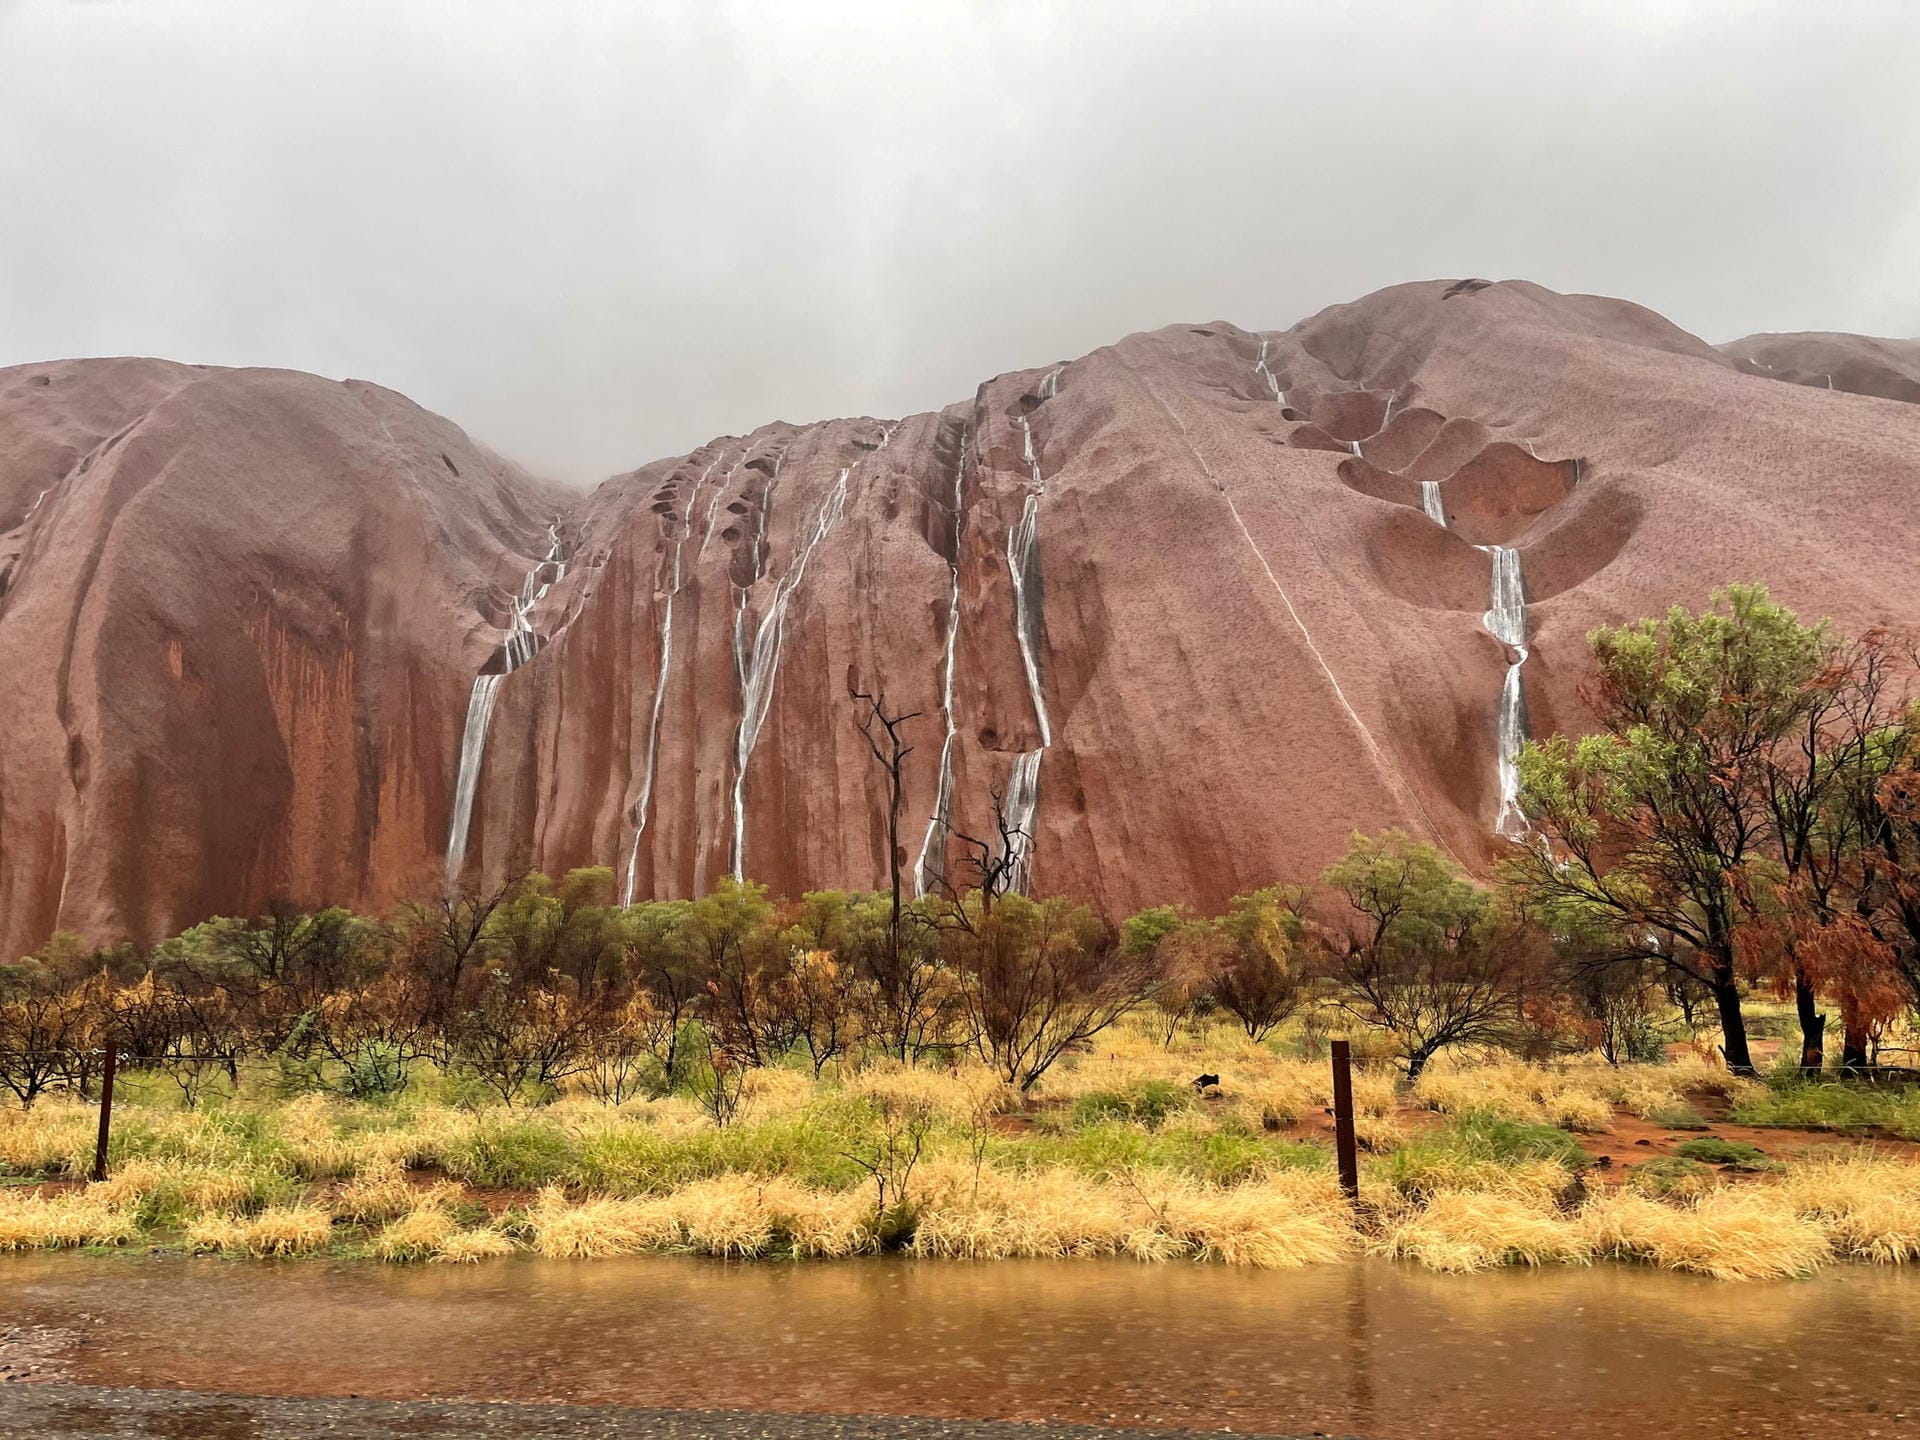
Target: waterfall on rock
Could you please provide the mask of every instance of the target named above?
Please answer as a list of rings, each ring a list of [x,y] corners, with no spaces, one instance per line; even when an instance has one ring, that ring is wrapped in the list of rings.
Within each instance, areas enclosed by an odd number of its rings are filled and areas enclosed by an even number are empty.
[[[1526,720],[1521,679],[1522,669],[1528,657],[1524,588],[1519,551],[1508,546],[1480,547],[1493,557],[1491,604],[1482,621],[1487,630],[1515,651],[1503,681],[1497,730],[1500,807],[1496,824],[1497,833],[1511,837],[1523,836],[1529,828],[1518,802],[1520,784],[1515,758],[1526,740]]]
[[[1030,883],[1041,759],[1053,741],[1040,667],[1039,634],[1041,624],[1037,535],[1038,507],[1045,485],[1028,418],[1023,415],[1013,419],[1023,438],[1023,452],[1034,488],[1025,498],[1020,521],[1007,535],[1006,556],[1013,590],[1015,631],[1041,743],[1036,748],[1016,756],[1004,801],[1014,855],[1010,878],[1013,887],[1024,892]],[[1057,395],[1058,366],[1046,376],[1039,393],[1044,400]]]
[[[835,485],[816,510],[797,556],[779,581],[751,641],[747,643],[747,590],[737,591],[734,644],[736,676],[741,696],[741,719],[736,734],[732,793],[733,837],[730,871],[736,879],[745,879],[745,786],[750,758],[770,705],[781,654],[787,610],[813,554],[846,509],[850,476],[864,460],[840,469]],[[886,450],[896,427],[882,426],[880,440],[872,453]]]
[[[958,733],[954,704],[955,667],[961,611],[960,559],[964,517],[963,496],[967,435],[963,431],[956,460],[950,510],[950,590],[942,673],[942,713],[945,727],[934,808],[915,870],[915,895],[924,895],[944,877],[946,845],[950,826],[954,754]]]
[[[673,619],[675,600],[683,585],[683,552],[691,531],[699,494],[724,455],[711,462],[697,479],[687,503],[685,528],[674,544],[669,583],[662,602],[658,649],[658,664],[642,770],[640,791],[629,813],[633,829],[623,879],[621,904],[633,904],[639,851],[648,822],[657,760],[662,712],[672,659]],[[710,508],[709,531],[711,527],[711,511],[718,506],[720,495],[718,491]]]
[[[739,591],[735,630],[735,659],[742,711],[735,743],[735,771],[731,797],[734,827],[730,872],[737,879],[744,879],[744,795],[748,764],[771,702],[781,654],[787,610],[815,551],[844,511],[851,467],[841,468],[835,485],[816,510],[797,556],[777,585],[750,643],[746,642],[747,591]]]
[[[1425,480],[1421,485],[1421,493],[1422,507],[1427,516],[1445,529],[1447,525],[1439,482]]]
[[[1286,403],[1286,395],[1276,376],[1267,363],[1267,358],[1271,341],[1262,336],[1259,353],[1256,363],[1256,371],[1264,378],[1270,392],[1278,404],[1284,407]]]
[[[502,668],[476,677],[469,700],[457,766],[452,816],[445,860],[445,882],[449,890],[457,886],[464,861],[487,735],[500,684],[508,674],[532,658],[539,640],[532,626],[532,614],[539,601],[566,572],[556,520],[547,525],[548,552],[528,571],[518,594],[511,603],[507,635],[501,651]]]

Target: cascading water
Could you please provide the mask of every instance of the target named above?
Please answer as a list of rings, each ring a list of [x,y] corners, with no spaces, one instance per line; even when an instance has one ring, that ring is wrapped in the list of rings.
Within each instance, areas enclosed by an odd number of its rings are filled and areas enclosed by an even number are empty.
[[[958,733],[954,702],[955,667],[961,610],[960,554],[964,518],[963,497],[967,436],[963,431],[956,460],[951,505],[951,526],[950,597],[946,628],[942,676],[942,710],[945,732],[941,751],[935,805],[915,870],[915,895],[924,895],[944,878],[944,858],[950,825],[954,754]]]
[[[746,596],[742,590],[736,615],[735,656],[742,703],[742,716],[736,736],[735,771],[732,799],[734,831],[730,871],[736,879],[744,879],[744,791],[748,762],[769,707],[779,663],[787,609],[814,552],[843,511],[851,467],[841,468],[835,485],[815,513],[798,556],[777,585],[766,612],[753,636],[750,646],[745,642]]]
[[[1529,827],[1519,804],[1520,780],[1515,758],[1527,738],[1521,671],[1528,657],[1524,586],[1519,551],[1505,546],[1480,547],[1492,556],[1491,606],[1482,619],[1486,629],[1516,652],[1506,672],[1501,695],[1497,732],[1500,803],[1496,832],[1514,839],[1524,835]]]
[[[1445,529],[1447,523],[1439,483],[1434,481],[1422,481],[1421,486],[1422,507],[1427,516]]]
[[[686,508],[686,531],[675,541],[670,580],[663,602],[658,646],[659,660],[642,772],[640,793],[630,812],[633,832],[624,873],[621,904],[633,904],[639,850],[649,821],[663,705],[671,666],[674,604],[683,582],[682,558],[686,542],[691,534],[693,517],[699,494],[723,455],[708,465],[695,483]],[[713,506],[719,505],[718,493]]]
[[[457,884],[466,849],[470,822],[485,741],[500,683],[505,677],[503,671],[477,676],[472,688],[463,730],[456,780],[452,819],[445,862],[446,884],[450,890]]]
[[[1028,418],[1020,415],[1013,420],[1023,435],[1023,452],[1034,488],[1025,499],[1020,520],[1007,537],[1006,555],[1013,590],[1015,630],[1038,729],[1040,746],[1015,757],[1004,803],[1013,852],[1010,881],[1015,889],[1024,891],[1030,882],[1040,767],[1044,754],[1051,744],[1051,727],[1043,691],[1038,644],[1040,600],[1033,583],[1038,573],[1037,525],[1038,505],[1045,488]],[[1047,376],[1040,392],[1043,399],[1057,395],[1059,366]]]
[[[1267,363],[1270,341],[1267,337],[1262,337],[1259,354],[1256,361],[1256,372],[1263,377],[1270,392],[1278,404],[1284,407],[1286,403],[1286,395],[1276,376]]]
[[[749,646],[747,639],[747,595],[744,589],[737,593],[734,642],[736,674],[740,688],[742,715],[736,735],[734,781],[732,790],[733,840],[730,870],[736,879],[744,879],[744,800],[748,763],[770,705],[778,670],[788,606],[805,573],[810,558],[844,511],[851,475],[861,462],[840,469],[835,485],[816,511],[798,555],[777,585]],[[894,427],[883,427],[881,440],[874,453],[884,450],[891,440]]]
[[[1349,442],[1349,449],[1351,454],[1356,457],[1362,457],[1361,444],[1359,440],[1353,440]]]
[[[548,551],[527,573],[519,593],[511,603],[507,636],[502,649],[504,668],[477,676],[470,694],[457,767],[452,816],[445,862],[445,881],[449,890],[456,888],[463,865],[487,734],[500,685],[507,675],[533,657],[538,642],[530,619],[539,601],[566,572],[556,521],[547,525]]]

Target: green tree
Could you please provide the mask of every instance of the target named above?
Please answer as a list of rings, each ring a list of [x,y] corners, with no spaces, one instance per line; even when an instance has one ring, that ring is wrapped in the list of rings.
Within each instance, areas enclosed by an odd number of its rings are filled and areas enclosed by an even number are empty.
[[[1327,871],[1322,882],[1345,897],[1350,914],[1344,927],[1336,927],[1326,962],[1337,1004],[1357,1020],[1389,1032],[1399,1044],[1411,1083],[1442,1048],[1458,1044],[1510,1044],[1522,1034],[1526,1003],[1534,995],[1549,952],[1543,936],[1491,904],[1490,898],[1434,847],[1395,829],[1378,837],[1354,836],[1346,856]]]
[[[1215,926],[1224,941],[1212,978],[1212,992],[1219,1005],[1238,1020],[1250,1040],[1261,1041],[1298,1009],[1311,976],[1307,966],[1313,938],[1306,922],[1307,893],[1304,887],[1272,886],[1233,898]]]
[[[963,995],[977,1053],[1010,1084],[1029,1091],[1066,1049],[1083,1043],[1152,995],[1164,979],[1153,953],[1128,953],[1086,906],[1055,898],[1037,901],[1015,893],[1001,895],[988,909],[985,898],[977,891],[965,898],[967,924],[944,931],[957,971],[965,977]]]
[[[1665,618],[1596,629],[1589,637],[1598,673],[1588,695],[1602,729],[1577,741],[1562,735],[1528,743],[1519,757],[1523,807],[1545,842],[1519,847],[1506,872],[1523,903],[1558,929],[1591,926],[1605,931],[1612,959],[1667,967],[1707,987],[1718,1010],[1727,1065],[1736,1073],[1753,1073],[1742,1006],[1738,942],[1745,906],[1744,881],[1777,850],[1775,749],[1805,729],[1818,707],[1833,645],[1826,623],[1807,627],[1762,587],[1735,585],[1714,593],[1712,607],[1695,616],[1676,605]]]
[[[778,1059],[796,1039],[791,1017],[774,1003],[774,992],[784,967],[784,944],[774,926],[776,912],[765,886],[724,876],[709,894],[692,903],[686,918],[688,933],[701,952],[709,997],[705,1020],[719,1046],[736,1066],[762,1065]]]

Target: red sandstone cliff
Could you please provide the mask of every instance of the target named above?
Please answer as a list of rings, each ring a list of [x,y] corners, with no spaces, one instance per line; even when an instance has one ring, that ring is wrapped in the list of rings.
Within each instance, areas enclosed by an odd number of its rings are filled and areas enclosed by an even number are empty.
[[[443,859],[475,674],[497,670],[461,872],[470,884],[522,869],[608,863],[637,896],[697,892],[736,864],[780,890],[880,883],[886,870],[879,776],[850,717],[850,680],[914,711],[904,833],[909,874],[954,861],[934,816],[944,789],[955,830],[984,835],[991,789],[1031,805],[1034,888],[1082,893],[1113,912],[1160,900],[1216,901],[1240,888],[1317,872],[1355,830],[1405,824],[1478,867],[1496,851],[1498,714],[1512,648],[1486,630],[1494,546],[1517,549],[1528,605],[1521,687],[1531,730],[1577,725],[1586,630],[1749,578],[1846,625],[1920,620],[1910,538],[1920,518],[1920,410],[1886,399],[1784,384],[1630,304],[1514,283],[1399,286],[1266,335],[1218,323],[1139,334],[1076,360],[993,378],[968,401],[907,419],[775,425],[613,478],[586,499],[558,496],[389,391],[280,372],[206,370],[151,361],[73,361],[0,373],[0,781],[0,929],[13,952],[60,926],[144,938],[278,894],[375,906],[435,882]]]

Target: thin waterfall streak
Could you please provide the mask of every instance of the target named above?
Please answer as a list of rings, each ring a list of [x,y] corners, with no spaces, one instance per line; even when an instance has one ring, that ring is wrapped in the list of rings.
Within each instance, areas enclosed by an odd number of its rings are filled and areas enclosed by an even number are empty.
[[[1222,487],[1221,491],[1236,524],[1315,660],[1328,680],[1336,698],[1353,723],[1365,744],[1384,774],[1393,773],[1384,754],[1366,725],[1348,699],[1324,655],[1317,645],[1299,613],[1251,534],[1230,494]]]
[[[958,732],[954,701],[955,668],[961,609],[961,586],[960,563],[963,515],[963,489],[966,453],[966,437],[963,433],[956,463],[951,509],[950,601],[946,629],[942,679],[942,709],[945,733],[941,750],[935,804],[915,870],[915,895],[924,896],[935,880],[944,878],[946,840],[950,825],[954,754]],[[936,848],[940,855],[939,869],[933,868]]]
[[[638,853],[647,827],[657,756],[661,717],[671,661],[672,624],[675,592],[670,592],[664,601],[660,643],[660,667],[651,709],[641,790],[632,811],[633,832],[624,877],[621,905],[632,905],[636,881]]]
[[[819,507],[798,556],[777,586],[753,638],[750,653],[743,644],[747,594],[742,589],[736,617],[735,659],[741,689],[742,713],[735,744],[735,768],[732,799],[734,828],[730,870],[735,879],[744,879],[744,789],[749,761],[769,707],[778,670],[787,608],[806,571],[811,556],[840,517],[846,502],[852,465],[841,469],[835,486]]]
[[[1428,517],[1445,529],[1447,524],[1439,481],[1422,481],[1421,486],[1422,508]]]
[[[519,592],[510,603],[507,636],[501,648],[503,669],[476,677],[469,703],[456,770],[455,793],[445,863],[445,877],[448,888],[456,887],[464,861],[488,729],[501,682],[536,653],[538,637],[532,626],[533,611],[565,571],[557,520],[547,525],[548,550],[527,572]]]
[[[1516,758],[1527,737],[1521,670],[1528,658],[1524,584],[1519,551],[1507,546],[1480,547],[1492,556],[1490,607],[1483,616],[1483,627],[1515,652],[1503,680],[1497,727],[1497,772],[1499,787],[1499,807],[1495,832],[1512,839],[1526,835],[1529,827],[1519,803],[1520,781]]]
[[[675,541],[671,581],[663,603],[659,643],[659,663],[649,721],[640,792],[630,812],[633,832],[625,868],[621,904],[631,906],[636,885],[638,852],[648,823],[656,768],[661,721],[672,656],[672,629],[675,600],[683,584],[683,554],[699,495],[708,478],[724,457],[724,452],[713,460],[697,479],[687,503],[687,531]]]
[[[705,529],[695,556],[696,562],[704,556],[715,529],[718,511],[728,488],[746,462],[752,450],[750,442],[743,449],[740,455],[722,478],[710,502]],[[776,477],[783,453],[774,460]],[[692,506],[690,503],[688,513],[689,529],[692,523]]]
[[[1270,340],[1263,336],[1260,343],[1260,350],[1256,362],[1256,372],[1263,377],[1277,404],[1284,407],[1286,403],[1285,392],[1267,362],[1270,344]]]
[[[1140,385],[1177,429],[1190,455],[1224,500],[1234,522],[1330,686],[1339,704],[1348,716],[1380,772],[1384,784],[1410,814],[1416,809],[1426,813],[1347,697],[1333,671],[1246,524],[1230,492],[1221,484],[1190,438],[1185,422],[1143,378]]]
[[[1052,742],[1050,718],[1045,700],[1037,633],[1039,623],[1031,581],[1038,564],[1038,504],[1046,489],[1028,418],[1020,415],[1013,420],[1023,434],[1023,453],[1034,488],[1024,499],[1020,521],[1007,536],[1006,556],[1013,593],[1015,631],[1040,739],[1040,746],[1015,757],[1005,799],[1007,827],[1016,838],[1008,842],[1014,850],[1010,883],[1023,893],[1030,884],[1041,760]],[[1046,399],[1057,395],[1057,367],[1041,386]]]
[[[1050,719],[1044,698],[1029,586],[1030,568],[1037,558],[1037,509],[1040,496],[1036,493],[1026,496],[1020,521],[1008,537],[1006,556],[1013,589],[1016,635],[1043,748],[1051,743]]]
[[[1364,458],[1362,455],[1361,442],[1357,439],[1349,442],[1349,449],[1351,454],[1356,457]]]

